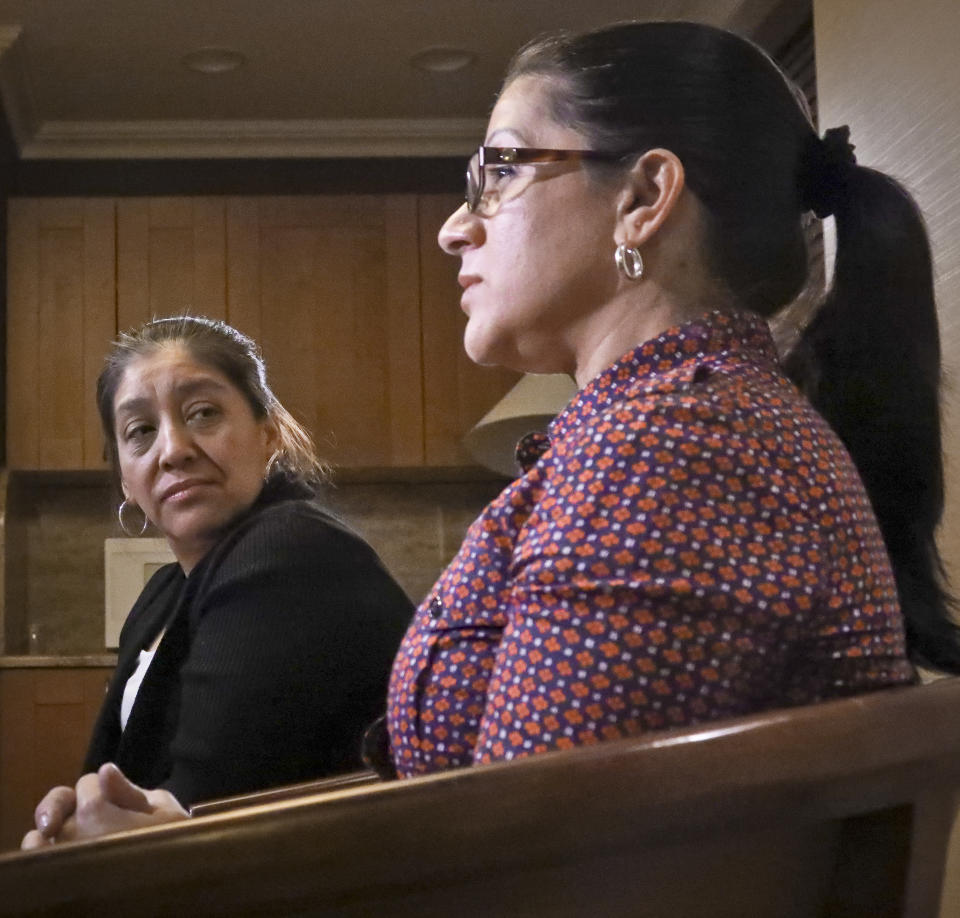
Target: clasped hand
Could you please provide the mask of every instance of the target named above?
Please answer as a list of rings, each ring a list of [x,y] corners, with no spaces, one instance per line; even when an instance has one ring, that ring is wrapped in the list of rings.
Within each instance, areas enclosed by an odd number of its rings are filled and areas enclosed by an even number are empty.
[[[185,818],[189,815],[170,792],[161,789],[145,790],[130,782],[115,764],[106,763],[95,773],[84,774],[73,788],[63,786],[52,788],[35,809],[36,828],[26,834],[21,844],[24,851],[59,842],[90,838],[110,833],[156,825]]]

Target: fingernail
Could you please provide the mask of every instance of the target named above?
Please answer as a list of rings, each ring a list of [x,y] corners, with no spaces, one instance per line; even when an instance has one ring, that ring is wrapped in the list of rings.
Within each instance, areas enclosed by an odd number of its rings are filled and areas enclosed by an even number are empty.
[[[50,825],[51,819],[49,813],[45,812],[41,812],[37,818],[37,825],[41,832],[46,832]]]

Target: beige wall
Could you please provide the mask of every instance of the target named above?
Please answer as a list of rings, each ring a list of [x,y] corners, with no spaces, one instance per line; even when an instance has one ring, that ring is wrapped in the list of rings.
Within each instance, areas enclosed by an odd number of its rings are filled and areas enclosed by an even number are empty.
[[[820,122],[822,129],[849,123],[859,162],[892,174],[914,192],[928,222],[933,245],[947,380],[946,424],[947,428],[948,504],[941,542],[946,559],[960,584],[960,4],[955,0],[814,0],[814,17]]]
[[[813,0],[820,121],[822,129],[849,123],[859,161],[894,175],[914,193],[928,221],[933,246],[947,385],[946,405],[947,509],[940,542],[956,588],[960,587],[960,4],[955,0]],[[956,831],[941,918],[960,918],[960,833]]]

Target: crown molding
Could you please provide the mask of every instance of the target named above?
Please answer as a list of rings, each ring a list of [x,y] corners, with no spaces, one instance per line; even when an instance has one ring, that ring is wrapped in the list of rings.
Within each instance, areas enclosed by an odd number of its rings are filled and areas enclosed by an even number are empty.
[[[439,157],[467,155],[485,131],[484,119],[348,119],[340,120],[194,121],[124,121],[102,122],[46,121],[30,135],[18,140],[23,160],[59,159],[338,158],[375,157]]]
[[[0,97],[22,160],[64,160],[278,158],[465,157],[485,131],[484,119],[379,119],[226,121],[214,120],[61,121],[40,119],[24,52],[21,26],[0,26]]]

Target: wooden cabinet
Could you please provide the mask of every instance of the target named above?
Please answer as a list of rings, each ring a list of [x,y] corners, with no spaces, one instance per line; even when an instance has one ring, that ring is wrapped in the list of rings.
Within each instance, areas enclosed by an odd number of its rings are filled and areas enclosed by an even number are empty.
[[[124,198],[116,201],[117,251],[116,305],[117,326],[120,331],[140,325],[154,317],[190,313],[221,319],[226,318],[227,255],[224,199],[207,197],[171,197],[167,198]]]
[[[104,467],[101,433],[93,395],[106,347],[115,332],[115,224],[112,200],[51,199],[35,200],[13,199],[9,200],[7,342],[7,465],[19,469],[71,468],[75,470]]]
[[[278,398],[313,432],[320,452],[341,466],[407,466],[424,464],[423,436],[417,219],[417,197],[410,195],[381,196],[351,195],[230,200],[227,213],[229,264],[228,320],[260,342]]]
[[[18,847],[22,835],[31,827],[33,809],[48,789],[59,784],[72,785],[79,776],[96,715],[99,710],[112,669],[107,667],[26,668],[0,668],[0,851]]]
[[[328,195],[324,196],[11,200],[9,208],[8,387],[7,466],[16,469],[102,468],[103,452],[93,393],[101,362],[115,333],[157,316],[191,312],[229,321],[261,344],[277,396],[314,434],[321,454],[343,468],[470,465],[459,439],[514,382],[518,374],[472,366],[461,349],[464,318],[458,306],[457,261],[439,252],[436,231],[459,200],[449,195]]]

